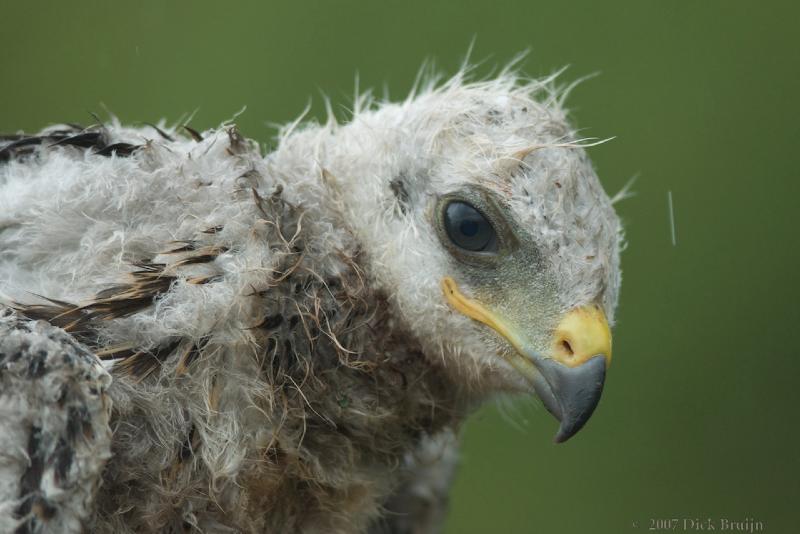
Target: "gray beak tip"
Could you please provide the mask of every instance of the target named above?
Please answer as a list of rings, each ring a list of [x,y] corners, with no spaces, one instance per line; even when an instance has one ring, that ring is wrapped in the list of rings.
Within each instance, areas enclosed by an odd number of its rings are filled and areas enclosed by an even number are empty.
[[[562,426],[554,437],[553,440],[554,443],[558,444],[566,442],[574,433],[570,435],[565,432]]]
[[[554,439],[554,443],[563,443],[578,432],[586,423],[593,413],[601,396],[605,379],[606,361],[604,355],[596,355],[577,367],[570,368],[551,359],[539,359],[535,363],[543,378],[534,386],[545,406],[561,423],[558,431]]]

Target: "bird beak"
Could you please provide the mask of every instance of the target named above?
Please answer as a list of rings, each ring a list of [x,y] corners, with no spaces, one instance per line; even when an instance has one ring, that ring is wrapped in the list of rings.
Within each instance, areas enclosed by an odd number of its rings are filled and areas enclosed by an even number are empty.
[[[549,355],[544,356],[532,348],[523,335],[478,302],[463,295],[452,278],[446,276],[442,281],[443,292],[450,305],[461,313],[490,327],[507,340],[517,352],[506,359],[514,368],[527,378],[548,411],[560,421],[560,427],[554,441],[560,443],[566,441],[583,427],[594,411],[602,394],[606,370],[611,358],[611,333],[603,311],[598,306],[584,306],[576,308],[566,313],[554,331]]]

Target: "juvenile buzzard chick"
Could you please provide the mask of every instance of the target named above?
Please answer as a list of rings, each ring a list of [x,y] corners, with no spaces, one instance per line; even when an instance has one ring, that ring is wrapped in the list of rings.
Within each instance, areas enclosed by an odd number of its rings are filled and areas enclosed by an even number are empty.
[[[507,72],[489,81],[467,82],[460,75],[441,85],[430,84],[399,103],[375,103],[361,97],[348,124],[292,124],[283,129],[276,149],[265,156],[231,124],[203,133],[113,124],[52,127],[35,136],[9,136],[0,146],[0,333],[0,527],[3,532],[433,532],[440,528],[455,460],[457,427],[476,406],[499,391],[538,396],[560,423],[556,441],[566,440],[583,426],[598,402],[611,352],[610,324],[618,297],[620,224],[565,113],[552,80],[528,81]]]

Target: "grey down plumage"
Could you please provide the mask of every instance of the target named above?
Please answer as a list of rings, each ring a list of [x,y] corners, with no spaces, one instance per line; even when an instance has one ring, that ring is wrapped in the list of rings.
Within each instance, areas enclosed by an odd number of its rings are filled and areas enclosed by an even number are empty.
[[[541,309],[531,339],[545,339],[559,313],[591,300],[612,319],[619,286],[619,223],[574,131],[569,127],[553,80],[530,81],[506,72],[491,80],[467,83],[461,74],[443,84],[424,86],[403,102],[375,104],[360,96],[349,123],[294,123],[282,129],[276,149],[265,156],[230,123],[206,132],[150,126],[130,128],[113,121],[88,127],[65,125],[5,138],[0,147],[0,479],[0,532],[436,532],[441,525],[456,458],[458,428],[470,411],[495,392],[529,390],[495,354],[505,350],[495,334],[452,310],[441,296],[440,279],[460,272],[430,225],[432,198],[468,183],[497,194],[537,246],[531,306]]]

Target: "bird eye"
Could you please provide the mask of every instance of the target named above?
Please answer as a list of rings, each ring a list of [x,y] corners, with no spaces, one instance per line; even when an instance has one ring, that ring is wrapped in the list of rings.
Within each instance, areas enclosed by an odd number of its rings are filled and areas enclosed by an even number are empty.
[[[460,201],[451,201],[444,210],[444,226],[448,236],[455,245],[468,251],[477,252],[497,252],[497,235],[491,223],[475,208],[470,204]]]

